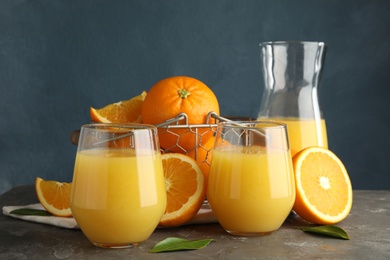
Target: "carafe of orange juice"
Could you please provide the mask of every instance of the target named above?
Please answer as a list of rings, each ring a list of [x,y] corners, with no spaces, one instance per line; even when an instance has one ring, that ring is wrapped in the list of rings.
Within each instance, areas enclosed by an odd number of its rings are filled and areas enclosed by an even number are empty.
[[[325,119],[319,104],[318,91],[320,81],[324,63],[326,45],[322,42],[288,41],[280,41],[278,42],[266,42],[260,43],[261,53],[261,60],[264,83],[264,90],[259,112],[258,116],[259,120],[269,120],[282,122],[287,124],[288,133],[292,156],[293,155],[304,148],[311,146],[319,146],[328,148],[328,144]]]

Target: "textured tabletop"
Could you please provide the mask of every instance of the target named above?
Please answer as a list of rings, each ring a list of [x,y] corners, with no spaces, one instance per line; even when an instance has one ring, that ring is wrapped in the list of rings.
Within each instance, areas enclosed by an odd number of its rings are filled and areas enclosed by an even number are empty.
[[[128,259],[255,259],[377,259],[390,259],[390,191],[378,191],[354,190],[354,205],[349,216],[342,222],[337,224],[348,233],[350,240],[343,240],[318,236],[303,232],[292,227],[307,224],[295,215],[291,215],[279,230],[269,235],[261,237],[240,237],[227,234],[219,224],[190,225],[176,228],[162,229],[157,229],[148,240],[137,247],[128,249],[103,249],[93,246],[80,231],[62,228],[15,219],[1,214],[0,219],[0,259]],[[150,249],[158,242],[168,237],[179,237],[189,239],[212,238],[216,241],[199,250],[161,253],[149,253]],[[0,206],[15,205],[24,205],[38,202],[32,185],[16,187],[0,196]]]

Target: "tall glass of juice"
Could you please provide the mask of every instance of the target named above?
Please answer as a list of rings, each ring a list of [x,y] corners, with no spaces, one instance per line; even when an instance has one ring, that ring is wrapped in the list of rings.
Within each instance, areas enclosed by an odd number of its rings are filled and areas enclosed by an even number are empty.
[[[246,122],[221,122],[217,128],[217,132],[209,176],[207,199],[217,219],[223,228],[230,234],[244,236],[258,236],[270,233],[278,229],[283,223],[289,214],[295,201],[295,187],[291,156],[287,134],[286,125],[281,123],[254,121]]]
[[[157,130],[154,126],[138,124],[89,124],[82,126],[76,156],[71,193],[71,209],[74,217],[86,237],[96,246],[108,248],[122,248],[134,246],[146,240],[156,228],[165,210],[166,204],[166,196],[164,178],[161,157],[157,135]]]

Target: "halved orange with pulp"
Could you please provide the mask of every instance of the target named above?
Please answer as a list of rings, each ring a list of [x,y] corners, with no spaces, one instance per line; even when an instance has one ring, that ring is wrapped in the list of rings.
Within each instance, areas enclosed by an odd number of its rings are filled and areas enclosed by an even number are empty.
[[[296,213],[304,219],[313,223],[320,224],[334,224],[341,221],[347,217],[352,207],[353,198],[351,181],[345,167],[341,161],[334,153],[327,149],[320,147],[310,147],[302,150],[293,157],[293,165],[295,174],[296,188],[296,200],[293,209]]]

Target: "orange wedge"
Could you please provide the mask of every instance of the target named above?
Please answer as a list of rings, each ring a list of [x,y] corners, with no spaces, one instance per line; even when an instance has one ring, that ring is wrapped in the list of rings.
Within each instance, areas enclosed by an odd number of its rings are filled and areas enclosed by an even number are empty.
[[[35,184],[35,188],[38,199],[44,208],[50,213],[56,216],[64,217],[68,217],[73,216],[70,207],[70,197],[71,183],[52,181],[46,181],[38,177],[37,176]]]
[[[143,103],[147,94],[144,90],[140,95],[134,97],[126,101],[118,101],[120,102],[110,104],[102,108],[96,109],[90,106],[90,116],[92,121],[102,123],[128,123],[132,122],[134,123],[138,123],[142,122],[141,112]]]
[[[177,153],[168,153],[162,155],[162,159],[164,171],[167,197],[167,203],[166,210],[159,224],[160,227],[173,227],[183,225],[196,215],[204,201],[205,193],[204,176],[201,170],[195,161],[191,158],[185,155]]]
[[[345,167],[339,158],[332,151],[319,147],[309,147],[298,152],[293,158],[293,165],[295,174],[296,188],[296,200],[293,209],[299,216],[308,221],[317,224],[334,224],[339,222],[347,217],[351,209],[353,200],[352,187],[349,176]]]

